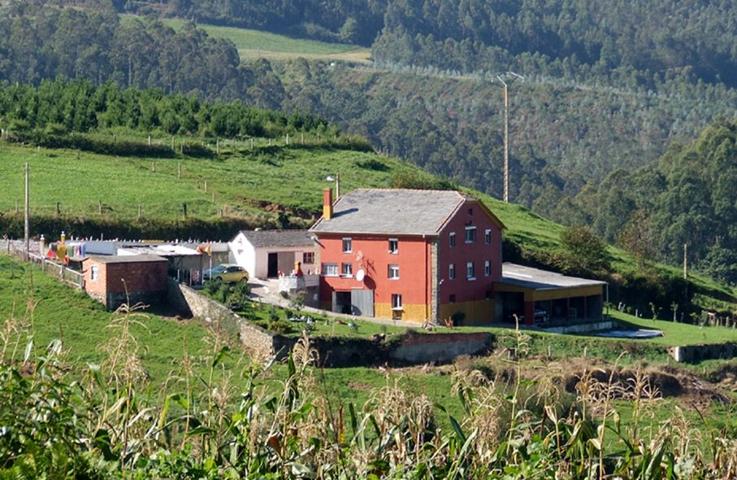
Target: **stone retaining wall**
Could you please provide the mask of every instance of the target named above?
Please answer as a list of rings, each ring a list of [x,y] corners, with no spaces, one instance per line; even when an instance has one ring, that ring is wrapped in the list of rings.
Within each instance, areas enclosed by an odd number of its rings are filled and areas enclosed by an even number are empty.
[[[374,366],[390,363],[399,364],[448,363],[460,356],[483,354],[490,350],[493,342],[493,335],[486,333],[436,333],[430,334],[411,331],[399,337],[390,338],[385,341],[365,338],[325,337],[311,338],[311,347],[318,352],[320,366],[329,367]],[[257,358],[264,358],[275,354],[280,359],[286,357],[297,342],[295,338],[271,333],[239,316],[224,305],[185,285],[170,280],[168,296],[170,305],[178,309],[184,314],[204,321],[209,324],[216,323],[233,335],[238,337],[244,349],[248,354]]]

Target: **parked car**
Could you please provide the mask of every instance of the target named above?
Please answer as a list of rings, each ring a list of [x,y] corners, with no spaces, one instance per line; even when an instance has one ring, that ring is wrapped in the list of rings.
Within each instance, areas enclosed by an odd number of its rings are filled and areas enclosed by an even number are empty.
[[[232,283],[242,281],[247,281],[249,278],[248,272],[242,267],[237,265],[222,264],[204,272],[203,276],[205,280],[212,279],[216,279],[228,283]]]

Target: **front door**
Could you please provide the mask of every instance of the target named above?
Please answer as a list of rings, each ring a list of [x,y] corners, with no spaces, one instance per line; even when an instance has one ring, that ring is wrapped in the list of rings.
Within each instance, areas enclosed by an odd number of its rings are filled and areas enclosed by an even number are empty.
[[[278,275],[278,253],[268,253],[268,269],[267,274],[268,278],[276,278]]]

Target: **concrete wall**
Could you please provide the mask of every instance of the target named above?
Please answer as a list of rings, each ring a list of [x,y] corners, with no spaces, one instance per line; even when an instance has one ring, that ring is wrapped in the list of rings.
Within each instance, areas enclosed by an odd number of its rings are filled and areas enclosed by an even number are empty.
[[[724,344],[704,345],[678,346],[669,348],[669,353],[677,362],[696,363],[704,360],[715,359],[727,359],[737,357],[737,344],[733,343],[722,343]]]
[[[389,353],[389,357],[393,360],[408,364],[427,363],[443,363],[450,362],[460,356],[469,355],[479,355],[487,352],[492,348],[493,336],[488,333],[442,333],[430,334],[408,333],[394,349]]]

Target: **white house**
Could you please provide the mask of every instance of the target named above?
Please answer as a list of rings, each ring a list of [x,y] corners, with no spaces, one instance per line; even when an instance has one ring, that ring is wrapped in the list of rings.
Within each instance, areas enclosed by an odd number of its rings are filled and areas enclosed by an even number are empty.
[[[288,275],[294,268],[296,262],[301,262],[304,274],[316,273],[320,260],[316,258],[318,248],[308,232],[304,230],[258,230],[256,231],[240,231],[229,244],[232,255],[235,263],[245,268],[249,275],[258,279],[275,278],[281,273]]]

